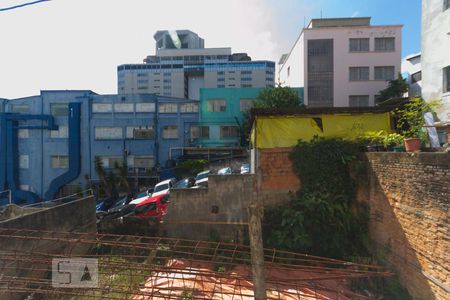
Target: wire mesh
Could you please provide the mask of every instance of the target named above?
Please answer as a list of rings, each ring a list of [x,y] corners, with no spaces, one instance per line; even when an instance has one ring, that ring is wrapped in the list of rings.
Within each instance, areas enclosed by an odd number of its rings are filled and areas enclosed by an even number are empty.
[[[253,289],[250,250],[247,246],[225,243],[166,238],[108,234],[48,231],[25,229],[12,229],[2,228],[0,232],[0,299],[3,294],[26,296],[30,299],[234,299],[253,299]],[[268,299],[367,299],[351,291],[349,284],[352,279],[375,277],[385,277],[393,275],[380,267],[366,264],[358,264],[332,259],[271,249],[264,249],[267,291]],[[56,288],[52,286],[52,260],[78,257],[98,259],[98,286],[87,289],[65,288]]]

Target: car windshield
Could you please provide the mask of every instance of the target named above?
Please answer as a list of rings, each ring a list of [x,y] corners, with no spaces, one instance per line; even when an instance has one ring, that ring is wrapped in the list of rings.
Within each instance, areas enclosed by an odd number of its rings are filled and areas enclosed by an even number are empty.
[[[161,184],[163,185],[156,186],[154,190],[154,193],[165,190],[169,189],[169,184]]]
[[[208,173],[200,174],[199,173],[196,177],[196,180],[200,180],[208,177],[209,175],[209,171]]]
[[[135,198],[135,199],[144,197],[148,196],[147,192],[142,192],[138,194]]]
[[[183,179],[185,180],[182,180],[178,182],[174,185],[174,187],[183,188],[188,186],[189,180],[187,179]]]

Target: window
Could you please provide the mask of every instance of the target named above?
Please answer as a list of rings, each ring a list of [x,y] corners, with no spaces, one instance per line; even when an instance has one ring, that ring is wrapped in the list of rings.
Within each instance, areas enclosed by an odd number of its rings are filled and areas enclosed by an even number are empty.
[[[246,88],[250,88],[254,86],[251,84],[242,84],[241,87]]]
[[[272,71],[266,71],[266,74],[268,75],[272,75],[275,73]]]
[[[93,104],[92,105],[92,111],[95,113],[112,113],[112,104],[110,103],[95,103]]]
[[[187,103],[185,104],[181,104],[180,107],[180,112],[185,113],[194,112],[198,112],[198,104],[196,103]]]
[[[123,162],[123,158],[119,156],[99,156],[100,160],[102,161],[103,167],[109,169],[109,168],[113,168],[117,166],[121,166]]]
[[[127,161],[127,165],[130,167],[144,169],[151,169],[154,165],[154,157],[152,156],[128,156]]]
[[[163,130],[162,135],[163,139],[177,139],[178,137],[178,127],[176,126],[163,126]]]
[[[217,79],[220,83],[221,82],[225,81],[225,78],[219,78]]]
[[[369,95],[352,95],[350,96],[349,97],[349,106],[352,107],[362,107],[369,106]]]
[[[19,168],[22,169],[28,169],[29,167],[29,156],[27,155],[19,155]]]
[[[225,88],[225,85],[221,84],[216,86],[219,88]]]
[[[287,69],[287,75],[289,78],[290,74],[290,65]]]
[[[68,138],[68,127],[66,126],[60,126],[59,125],[58,130],[51,130],[50,133],[50,138]]]
[[[267,76],[266,81],[270,81],[273,82],[274,80],[274,78],[272,77],[268,77]]]
[[[69,157],[66,155],[58,155],[54,156],[51,156],[51,168],[56,169],[65,169],[69,168]]]
[[[384,81],[394,80],[395,69],[394,66],[384,66],[382,67],[376,67],[374,68],[375,72],[374,76],[375,80],[386,80]]]
[[[118,103],[114,104],[114,111],[118,113],[133,113],[134,109],[134,105],[131,103]]]
[[[123,132],[122,127],[95,127],[95,139],[103,140],[118,139],[122,139],[123,137]]]
[[[239,130],[237,126],[221,126],[220,129],[220,137],[223,138],[231,138],[238,137],[239,135]]]
[[[20,139],[24,139],[29,138],[29,129],[18,129],[18,138]]]
[[[241,81],[252,81],[252,78],[250,77],[243,77],[242,76]]]
[[[140,84],[148,84],[148,80],[144,79],[141,79],[137,81],[139,85]]]
[[[148,86],[138,86],[137,89],[140,90],[147,90],[148,88]]]
[[[255,100],[253,99],[240,99],[240,111],[242,112],[250,110]]]
[[[369,45],[369,38],[350,38],[349,41],[349,51],[352,52],[367,52],[370,50]]]
[[[51,115],[56,116],[68,116],[68,104],[66,103],[51,103],[50,106]]]
[[[243,75],[247,75],[252,74],[252,71],[250,70],[243,70],[245,71],[241,71],[242,76]]]
[[[444,68],[444,92],[450,92],[450,66],[446,66],[448,67]]]
[[[411,83],[416,83],[420,81],[421,81],[421,71],[417,72],[411,75]]]
[[[136,112],[142,113],[143,112],[155,112],[155,103],[136,103]]]
[[[139,73],[138,72],[137,77],[148,77],[148,74],[146,73]]]
[[[384,52],[391,51],[395,51],[395,38],[393,37],[389,37],[387,38],[375,38],[375,51],[382,51],[380,52],[386,51]]]
[[[369,80],[369,75],[370,71],[369,67],[350,67],[349,70],[349,80],[352,81],[360,81]]]
[[[126,138],[129,139],[154,139],[155,135],[153,126],[128,126],[126,129]]]
[[[12,104],[11,107],[11,112],[16,113],[28,113],[30,110],[30,106],[27,104]]]
[[[207,111],[210,112],[225,112],[226,110],[226,100],[222,99],[210,99],[212,100],[207,100]]]
[[[171,73],[163,73],[163,76],[166,77],[170,77],[171,75]]]
[[[444,11],[450,8],[450,0],[444,0]]]
[[[179,110],[178,109],[177,103],[161,103],[159,106],[159,113],[175,113]]]
[[[191,139],[203,138],[204,139],[209,139],[209,126],[191,126],[190,131],[190,135]]]

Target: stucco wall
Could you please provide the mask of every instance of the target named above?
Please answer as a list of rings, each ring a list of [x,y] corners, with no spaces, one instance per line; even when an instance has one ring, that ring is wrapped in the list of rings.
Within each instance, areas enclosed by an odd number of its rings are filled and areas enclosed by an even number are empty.
[[[450,122],[450,92],[444,93],[444,89],[443,84],[444,80],[443,75],[443,68],[450,66],[450,56],[449,52],[450,46],[450,9],[443,10],[443,0],[422,0],[422,32],[421,39],[422,55],[421,59],[422,67],[422,92],[423,98],[427,101],[441,99],[443,105],[438,111],[438,117],[445,122]]]
[[[245,237],[244,233],[247,229],[247,209],[253,198],[253,175],[228,175],[224,176],[216,175],[209,176],[209,189],[175,189],[171,191],[170,198],[170,203],[161,229],[163,234],[173,237],[207,240],[216,234],[222,239],[241,243]]]
[[[280,67],[279,77],[281,82],[288,86],[292,86],[305,87],[305,104],[308,105],[308,95],[307,68],[308,64],[307,55],[307,41],[313,39],[333,39],[334,73],[334,107],[345,107],[349,105],[349,95],[369,95],[369,101],[370,105],[374,105],[375,97],[379,91],[387,87],[387,81],[374,80],[374,66],[394,66],[396,76],[401,70],[401,50],[402,41],[401,26],[367,26],[365,27],[349,27],[319,28],[305,29],[293,47],[290,55],[283,66]],[[395,51],[391,52],[374,52],[375,37],[395,37]],[[370,38],[370,52],[349,52],[349,38]],[[370,76],[368,81],[349,81],[349,67],[370,67]],[[287,76],[287,70],[290,66],[290,76]]]

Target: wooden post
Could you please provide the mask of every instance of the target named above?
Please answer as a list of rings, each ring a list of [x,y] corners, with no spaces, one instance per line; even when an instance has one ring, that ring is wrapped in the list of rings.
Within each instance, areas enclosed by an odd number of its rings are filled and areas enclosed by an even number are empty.
[[[256,300],[267,300],[266,291],[265,279],[264,266],[264,253],[262,237],[262,228],[261,226],[263,214],[263,206],[253,203],[248,208],[248,218],[251,255],[254,289],[254,295]]]

